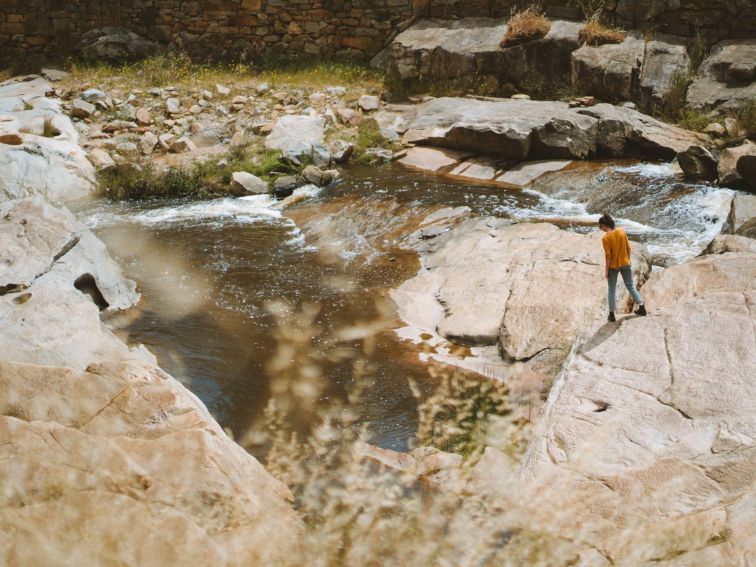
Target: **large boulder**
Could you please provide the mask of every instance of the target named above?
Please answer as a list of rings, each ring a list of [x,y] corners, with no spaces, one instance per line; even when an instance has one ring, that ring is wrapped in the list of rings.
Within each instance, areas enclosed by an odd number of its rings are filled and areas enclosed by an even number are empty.
[[[422,104],[413,118],[409,122],[403,139],[405,143],[436,146],[498,156],[516,160],[545,158],[568,159],[585,159],[595,152],[597,120],[571,111],[566,103],[519,100],[480,100],[456,98],[437,98]]]
[[[654,38],[646,42],[644,57],[639,79],[639,94],[636,100],[642,109],[647,110],[657,108],[664,103],[665,98],[670,91],[676,74],[684,73],[690,65],[685,39],[668,36]]]
[[[140,60],[156,54],[160,48],[157,44],[127,29],[119,27],[105,27],[87,32],[81,38],[76,47],[76,54],[87,60],[120,63]]]
[[[3,340],[0,344],[0,359],[39,364],[62,365],[83,369],[92,362],[107,357],[126,360],[155,360],[147,351],[137,349],[132,351],[100,322],[100,311],[116,312],[129,308],[140,300],[134,282],[123,277],[120,268],[109,256],[103,244],[92,233],[75,221],[70,213],[47,204],[39,197],[5,203],[0,208],[0,237],[3,265],[0,275],[0,317],[4,322]]]
[[[599,46],[584,45],[572,54],[572,85],[585,94],[592,95],[609,102],[634,101],[643,109],[648,111],[662,103],[672,87],[675,75],[686,70],[690,63],[685,40],[674,36],[661,36],[647,40],[636,33],[630,33],[621,44],[606,44]]]
[[[622,43],[597,46],[585,45],[572,54],[572,83],[582,93],[592,95],[604,100],[613,102],[638,99],[639,79],[644,58],[645,43],[641,35],[629,34]]]
[[[739,193],[732,200],[730,213],[727,220],[725,232],[732,234],[737,232],[745,224],[749,221],[756,218],[756,195],[752,195]]]
[[[747,154],[740,157],[737,162],[737,171],[744,181],[744,187],[751,191],[756,192],[756,155],[751,154]]]
[[[296,155],[311,154],[314,147],[322,145],[324,140],[325,119],[303,115],[288,115],[277,120],[265,141],[266,148],[279,150],[285,155]]]
[[[733,110],[744,106],[756,98],[756,39],[725,40],[714,46],[709,56],[702,64],[698,74],[700,76],[689,86],[687,97],[688,106],[699,109],[715,108],[723,110]]]
[[[756,254],[756,240],[744,236],[728,234],[724,234],[716,237],[705,249],[704,254],[722,254],[730,252]]]
[[[96,182],[95,171],[86,154],[77,143],[40,137],[23,145],[15,146],[0,145],[0,199],[5,200],[23,198],[30,195],[40,195],[54,202],[62,202],[90,197],[96,191]]]
[[[553,373],[583,329],[606,314],[606,282],[603,276],[603,253],[600,241],[595,235],[581,235],[561,230],[550,224],[514,224],[501,219],[479,218],[464,221],[456,228],[433,235],[422,234],[420,247],[424,267],[415,278],[406,282],[392,293],[402,319],[409,324],[461,344],[479,346],[498,344],[506,359],[539,363],[545,373]],[[642,247],[634,246],[634,268],[639,281],[643,280],[650,269]],[[628,297],[620,290],[620,306]]]
[[[670,159],[692,146],[701,144],[707,137],[660,121],[629,108],[602,103],[592,107],[579,109],[578,113],[593,117],[598,120],[597,141],[599,155],[618,157],[625,155],[663,158]]]
[[[71,120],[62,113],[59,101],[45,97],[47,92],[52,88],[49,82],[39,77],[31,76],[21,80],[17,79],[0,83],[0,112],[8,112],[0,118],[0,133],[14,139],[14,144],[0,143],[0,200],[23,198],[32,195],[40,195],[51,201],[63,202],[91,196],[96,188],[95,171],[86,154],[78,144],[78,134]]]
[[[753,218],[746,222],[736,231],[736,235],[742,236],[754,239],[756,239],[756,218]]]
[[[756,290],[756,258],[746,253],[718,254],[708,254],[652,274],[644,289],[645,299],[651,309],[661,308],[682,300],[701,296],[710,291],[743,290]]]
[[[720,185],[735,188],[746,187],[746,181],[738,170],[738,164],[741,159],[746,156],[756,156],[756,144],[747,139],[745,143],[737,147],[727,148],[720,153],[718,167],[718,180]]]
[[[496,76],[500,84],[504,85],[508,83],[514,85],[518,90],[531,91],[562,87],[569,84],[571,80],[571,55],[579,46],[578,34],[582,26],[580,23],[555,19],[551,24],[549,31],[543,38],[510,47],[503,48],[495,52],[483,54],[481,58],[480,71],[485,74],[491,74]]]
[[[694,145],[676,155],[681,168],[688,179],[710,181],[717,179],[717,161],[709,150],[699,145]]]

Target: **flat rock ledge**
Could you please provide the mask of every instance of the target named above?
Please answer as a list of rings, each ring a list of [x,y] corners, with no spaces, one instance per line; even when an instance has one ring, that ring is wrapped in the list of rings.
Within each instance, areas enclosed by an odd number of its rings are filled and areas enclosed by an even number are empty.
[[[603,103],[591,107],[574,109],[565,103],[558,102],[500,99],[458,98],[446,97],[431,100],[413,107],[390,105],[375,117],[383,129],[395,136],[401,135],[403,143],[411,147],[399,156],[399,163],[408,167],[476,182],[518,187],[526,186],[543,174],[564,169],[574,160],[629,157],[673,160],[678,153],[707,142],[707,137],[662,122],[632,109]]]
[[[452,228],[422,229],[411,238],[409,245],[420,253],[422,265],[419,273],[392,292],[391,297],[397,305],[401,319],[411,327],[462,345],[479,347],[497,344],[503,359],[513,362],[526,362],[547,377],[557,372],[574,343],[583,332],[606,314],[606,283],[602,276],[603,262],[600,240],[594,235],[582,235],[565,231],[546,223],[516,223],[494,218],[470,218],[462,221]],[[639,284],[645,280],[650,270],[649,260],[642,246],[635,244],[633,264]],[[621,307],[628,296],[620,294],[618,300]]]
[[[756,255],[748,251],[704,256],[655,274],[643,289],[652,312],[645,318],[630,318],[617,325],[605,325],[581,346],[556,382],[523,465],[523,477],[547,501],[575,507],[573,514],[583,518],[589,543],[617,564],[647,565],[666,560],[679,565],[747,565],[753,560],[756,541],[752,527],[756,518],[756,494],[753,490],[756,464]]]

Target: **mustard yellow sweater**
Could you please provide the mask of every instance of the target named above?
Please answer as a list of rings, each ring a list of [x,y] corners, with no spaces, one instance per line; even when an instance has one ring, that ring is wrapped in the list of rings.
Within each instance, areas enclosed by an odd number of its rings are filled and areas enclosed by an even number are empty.
[[[618,228],[604,234],[602,238],[603,247],[605,252],[607,266],[612,269],[616,269],[627,266],[631,264],[630,256],[631,252],[629,242],[626,234],[623,230]]]

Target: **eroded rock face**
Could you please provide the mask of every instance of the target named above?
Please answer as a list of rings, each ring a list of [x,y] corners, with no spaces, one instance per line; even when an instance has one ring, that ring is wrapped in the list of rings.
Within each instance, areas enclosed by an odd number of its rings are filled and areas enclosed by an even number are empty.
[[[0,112],[11,113],[0,118],[0,133],[11,135],[20,143],[0,144],[0,200],[18,199],[33,195],[40,195],[53,202],[62,202],[88,197],[96,190],[95,169],[78,143],[78,135],[70,119],[61,112],[59,101],[46,98],[45,93],[52,88],[50,83],[38,77],[33,76],[22,79],[14,79],[0,84]],[[52,137],[44,137],[46,121]]]
[[[717,237],[708,245],[703,254],[722,254],[730,252],[744,252],[752,254],[756,254],[756,240],[744,236],[725,234]]]
[[[733,110],[743,106],[756,98],[756,40],[751,39],[743,40],[728,40],[715,45],[709,57],[703,62],[699,71],[699,78],[690,85],[687,96],[688,106],[700,109],[712,108]]]
[[[541,365],[545,373],[554,372],[582,330],[593,321],[606,316],[606,282],[603,277],[603,252],[600,241],[593,235],[580,235],[561,230],[550,224],[513,224],[502,219],[480,218],[464,221],[456,228],[431,237],[426,235],[419,246],[422,253],[427,253],[423,261],[424,267],[415,278],[404,283],[391,295],[399,308],[400,317],[407,323],[462,344],[479,346],[497,344],[505,358]],[[650,269],[642,247],[635,245],[634,266],[638,278],[644,279]],[[619,288],[621,306],[626,297]]]
[[[44,564],[64,558],[78,564],[121,561],[127,564],[160,565],[197,561],[223,565],[240,563],[257,564],[275,561],[276,547],[290,544],[296,522],[285,500],[289,491],[267,474],[259,463],[228,438],[198,400],[172,378],[156,368],[117,362],[93,364],[86,370],[12,363],[0,361],[0,524],[0,560],[5,563]]]
[[[608,104],[599,104],[592,107],[580,109],[576,112],[598,119],[597,142],[599,154],[614,157],[625,155],[654,156],[671,160],[677,153],[685,151],[691,146],[702,143],[705,137],[672,125],[667,124],[632,109]]]
[[[743,224],[736,232],[737,235],[746,237],[756,239],[756,218],[753,218]]]
[[[627,156],[671,159],[691,146],[705,143],[707,137],[662,122],[632,109],[603,103],[588,108],[570,109],[566,103],[503,99],[480,100],[461,98],[438,98],[419,105],[415,113],[406,115],[403,140],[407,144],[429,145],[474,154],[490,155],[509,160],[568,159],[585,159],[596,156],[620,157]],[[512,163],[505,167],[496,167],[495,172],[511,169]]]
[[[470,75],[476,72],[478,64],[477,59],[483,54],[499,51],[499,44],[506,31],[506,25],[502,20],[483,18],[463,18],[458,20],[421,20],[397,36],[390,48],[390,58],[402,79],[419,78],[456,78]]]
[[[430,145],[493,155],[516,160],[545,158],[568,159],[583,159],[595,152],[597,120],[572,112],[566,103],[517,100],[503,100],[488,101],[452,98],[438,98],[422,104],[408,124],[403,140],[407,143]]]
[[[605,326],[584,343],[556,384],[542,418],[541,433],[532,444],[524,465],[524,476],[547,498],[571,497],[581,508],[581,517],[594,526],[589,539],[616,562],[634,564],[677,555],[693,563],[742,565],[756,543],[749,525],[753,517],[742,513],[743,506],[752,506],[756,439],[756,365],[754,328],[756,323],[756,255],[727,253],[697,259],[654,275],[644,288],[651,312],[649,317],[627,319],[618,326]],[[651,533],[674,532],[675,536],[647,539]]]
[[[683,72],[688,68],[690,61],[684,39],[671,36],[660,36],[647,40],[638,34],[634,33],[628,35],[621,44],[607,44],[599,46],[584,45],[572,54],[572,84],[583,92],[593,95],[610,102],[633,101],[646,111],[663,102],[664,98],[670,91],[675,75]]]
[[[644,57],[639,80],[639,92],[637,100],[641,108],[648,111],[664,102],[664,98],[669,92],[676,74],[684,73],[690,65],[685,39],[665,36],[652,39],[646,42]]]
[[[730,213],[726,225],[726,232],[731,233],[736,233],[745,224],[751,220],[756,218],[756,195],[740,194],[736,194],[732,201]]]
[[[645,46],[641,36],[629,34],[621,44],[607,44],[600,46],[593,46],[585,45],[572,54],[572,82],[584,92],[608,101],[634,100],[637,95],[637,89],[644,56]]]
[[[2,244],[0,276],[0,320],[3,327],[0,354],[0,564],[49,564],[63,557],[72,564],[98,564],[115,561],[127,564],[161,565],[200,559],[218,565],[275,563],[278,551],[289,547],[299,524],[286,500],[290,496],[286,488],[268,475],[257,461],[229,439],[195,396],[157,367],[154,357],[144,347],[128,348],[101,322],[100,313],[125,309],[139,301],[134,282],[125,279],[101,242],[64,210],[49,205],[39,196],[0,205],[0,240]]]
[[[645,289],[645,298],[652,309],[664,307],[676,302],[701,296],[710,291],[739,290],[756,290],[756,258],[747,254],[724,254],[722,255],[706,255],[652,274]]]

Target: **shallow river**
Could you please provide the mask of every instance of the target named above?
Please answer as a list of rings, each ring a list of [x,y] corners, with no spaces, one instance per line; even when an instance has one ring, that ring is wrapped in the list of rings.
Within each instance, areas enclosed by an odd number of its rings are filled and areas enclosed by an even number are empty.
[[[353,167],[347,170],[343,184],[321,191],[305,189],[302,201],[284,209],[266,196],[198,202],[97,203],[78,214],[104,240],[128,276],[138,281],[143,295],[142,308],[124,329],[131,341],[145,343],[156,355],[162,366],[197,394],[223,426],[240,435],[258,418],[270,397],[270,377],[266,366],[276,348],[274,319],[265,308],[267,301],[283,299],[296,306],[309,301],[321,306],[318,322],[325,330],[375,316],[377,300],[418,270],[415,256],[399,250],[392,241],[438,206],[469,206],[475,213],[528,220],[549,220],[576,231],[590,231],[601,212],[612,212],[633,239],[644,242],[662,265],[696,256],[720,230],[728,211],[732,191],[681,182],[670,165],[630,164],[588,164],[544,178],[529,190],[515,191],[451,181],[390,166],[375,168]],[[414,433],[416,404],[407,382],[410,377],[426,392],[434,386],[412,345],[400,342],[390,329],[401,324],[397,321],[386,324],[370,359],[374,365],[374,379],[364,394],[359,416],[377,445],[400,450],[406,449]],[[325,399],[339,399],[352,378],[351,365],[325,362]]]

